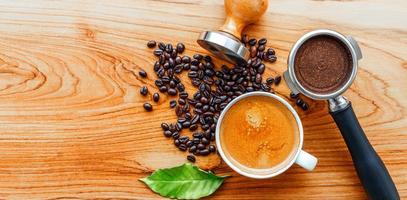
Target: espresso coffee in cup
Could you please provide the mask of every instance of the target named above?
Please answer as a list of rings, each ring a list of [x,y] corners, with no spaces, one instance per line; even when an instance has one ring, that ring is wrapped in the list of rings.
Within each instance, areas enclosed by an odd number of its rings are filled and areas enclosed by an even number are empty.
[[[219,152],[225,162],[234,170],[243,175],[254,178],[270,178],[286,171],[294,162],[309,170],[313,169],[317,162],[316,158],[302,150],[303,136],[302,124],[298,115],[292,107],[282,98],[270,93],[262,92],[252,92],[240,96],[229,103],[220,116],[216,131],[217,144]]]

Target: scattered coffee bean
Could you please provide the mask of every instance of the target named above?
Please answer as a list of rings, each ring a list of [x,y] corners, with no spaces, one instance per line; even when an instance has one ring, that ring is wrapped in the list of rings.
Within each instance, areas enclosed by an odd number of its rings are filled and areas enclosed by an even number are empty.
[[[265,38],[261,38],[258,42],[259,45],[265,45],[267,43],[267,39]]]
[[[140,70],[139,73],[140,76],[144,78],[147,77],[147,72],[143,70]]]
[[[153,109],[152,105],[149,103],[144,103],[143,106],[146,111],[152,111]]]
[[[308,110],[309,106],[308,103],[304,102],[303,101],[303,105],[302,103],[300,107],[303,108],[301,109],[305,111]]]
[[[303,106],[301,105],[305,102],[300,98],[299,97],[296,101],[296,105],[299,106]]]
[[[204,150],[200,150],[200,155],[201,155],[205,156],[210,154],[210,151],[207,149],[202,149]]]
[[[148,40],[147,46],[148,48],[152,48],[156,47],[156,41],[152,40],[150,40],[149,42]]]
[[[290,98],[295,99],[299,97],[299,93],[297,93],[291,92],[290,94]]]
[[[214,145],[210,145],[208,149],[209,149],[210,152],[216,152],[216,147]]]
[[[278,74],[275,78],[274,83],[275,85],[279,85],[281,81],[281,76],[279,75]]]
[[[164,132],[164,136],[167,137],[171,137],[173,133],[171,131],[167,130],[165,131]]]
[[[183,43],[178,43],[176,47],[177,51],[177,53],[183,53],[185,49],[185,47]]]
[[[160,97],[158,93],[154,93],[153,96],[153,100],[154,102],[158,102],[159,101],[159,97]]]
[[[193,163],[197,162],[196,161],[196,159],[194,155],[188,155],[187,158],[187,160]]]
[[[187,146],[185,144],[181,144],[177,147],[182,151],[186,151],[187,150]]]
[[[253,38],[248,41],[248,42],[250,46],[255,46],[257,42],[257,40]]]
[[[177,101],[176,100],[172,100],[169,102],[170,108],[173,108],[177,106]]]
[[[148,88],[146,86],[142,86],[140,89],[140,94],[142,94],[144,96],[148,94]]]
[[[168,89],[168,93],[170,96],[174,96],[177,95],[177,90],[173,88],[169,88],[171,89]]]
[[[166,123],[161,123],[161,127],[164,131],[169,130],[169,125]]]

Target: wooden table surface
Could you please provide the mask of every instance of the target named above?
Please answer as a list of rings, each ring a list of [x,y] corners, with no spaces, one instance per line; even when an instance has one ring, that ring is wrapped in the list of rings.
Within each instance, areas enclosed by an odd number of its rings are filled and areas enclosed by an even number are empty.
[[[102,198],[145,199],[161,198],[137,180],[158,168],[178,165],[185,162],[186,153],[175,150],[171,141],[163,137],[159,126],[162,121],[175,121],[174,112],[168,108],[169,98],[163,96],[152,113],[145,113],[141,105],[152,98],[139,95],[139,86],[148,85],[151,91],[157,91],[152,80],[156,78],[151,67],[155,59],[145,44],[150,39],[175,43],[183,40],[187,47],[186,54],[206,53],[194,42],[201,31],[217,29],[224,20],[223,0],[177,0],[173,1],[153,0],[87,1],[83,0],[61,1],[12,1],[2,0],[0,7],[0,199],[79,199]],[[259,37],[265,36],[278,55],[278,62],[267,65],[266,75],[281,74],[286,68],[286,59],[291,46],[303,33],[318,28],[330,28],[346,34],[353,35],[360,44],[364,56],[355,82],[345,94],[352,102],[356,113],[369,139],[387,166],[402,198],[407,198],[407,3],[402,0],[384,1],[322,1],[300,0],[293,1],[271,0],[269,9],[262,19],[246,31],[250,36]],[[204,159],[199,158],[198,165],[212,169],[217,173],[232,175],[211,198],[222,199],[367,199],[354,170],[350,156],[337,128],[328,113],[326,103],[308,100],[312,109],[306,112],[298,110],[305,128],[305,149],[319,158],[318,167],[312,172],[308,172],[295,165],[284,174],[270,180],[253,180],[237,175],[215,155]],[[289,91],[284,83],[275,88],[279,95],[288,97]],[[149,75],[149,79],[142,79],[137,75],[138,69],[145,69]],[[194,89],[183,74],[189,92]]]

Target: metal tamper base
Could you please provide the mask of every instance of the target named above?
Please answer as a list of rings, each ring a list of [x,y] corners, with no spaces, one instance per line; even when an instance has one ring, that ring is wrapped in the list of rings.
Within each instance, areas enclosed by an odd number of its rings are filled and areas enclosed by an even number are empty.
[[[235,64],[245,64],[247,59],[250,57],[250,53],[243,43],[242,43],[234,36],[228,33],[219,31],[206,31],[201,34],[197,40],[198,44],[218,57],[225,60]]]

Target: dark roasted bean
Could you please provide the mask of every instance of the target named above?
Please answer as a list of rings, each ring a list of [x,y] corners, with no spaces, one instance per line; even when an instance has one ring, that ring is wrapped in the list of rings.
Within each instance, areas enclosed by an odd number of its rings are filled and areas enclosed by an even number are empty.
[[[204,135],[200,132],[195,132],[192,134],[194,138],[202,138],[203,136]]]
[[[142,86],[140,89],[140,94],[142,94],[144,96],[148,94],[148,90],[147,86]]]
[[[257,71],[259,74],[263,74],[265,70],[265,65],[264,64],[260,64],[257,70]]]
[[[266,79],[266,83],[269,85],[273,84],[274,80],[274,78],[272,77],[270,77]]]
[[[158,102],[159,101],[159,97],[160,97],[158,93],[154,93],[153,96],[153,100],[154,102]]]
[[[279,85],[281,81],[281,76],[279,75],[275,77],[274,83],[275,85]]]
[[[299,97],[296,101],[296,105],[299,106],[300,106],[305,102],[300,98]]]
[[[263,45],[259,45],[257,49],[259,52],[263,52],[265,50],[265,46]],[[261,58],[262,56],[263,55],[258,56]]]
[[[186,151],[187,150],[187,146],[184,144],[180,144],[178,148],[182,151]]]
[[[258,42],[259,45],[265,45],[267,43],[267,39],[265,38],[261,38]]]
[[[152,105],[149,103],[144,103],[143,106],[146,111],[152,111],[153,109]]]
[[[209,155],[210,151],[207,149],[203,149],[201,150],[200,151],[200,155],[206,156]]]
[[[174,139],[178,139],[180,136],[180,135],[178,131],[174,131],[176,132],[173,132],[172,136]]]
[[[178,139],[181,143],[185,144],[187,144],[185,143],[189,141],[189,137],[187,136],[182,136]]]
[[[165,137],[171,137],[173,133],[171,131],[167,130],[163,132]]]
[[[205,145],[200,143],[200,144],[197,145],[197,149],[200,150],[201,150],[205,149]]]
[[[273,48],[269,48],[267,51],[267,54],[270,55],[275,55],[275,52]]]
[[[299,97],[299,93],[297,93],[291,92],[290,94],[290,98],[291,98],[295,99]]]
[[[161,41],[158,45],[159,49],[163,50],[164,52],[165,48],[165,44],[162,42]]]
[[[159,89],[159,91],[163,93],[167,91],[168,90],[167,86],[161,86]]]
[[[196,159],[194,155],[188,155],[187,158],[187,160],[193,163],[197,160]]]
[[[182,43],[178,43],[176,47],[177,52],[179,53],[183,53],[185,49],[185,45]]]
[[[174,96],[177,95],[177,90],[173,88],[169,88],[171,89],[168,89],[168,93],[170,96]]]
[[[187,121],[182,124],[183,126],[183,128],[189,128],[191,124],[189,121]]]
[[[207,145],[211,142],[208,140],[207,140],[204,136],[201,140],[201,141],[203,145]]]
[[[169,125],[166,123],[161,123],[161,127],[164,131],[169,130]]]
[[[188,97],[188,93],[186,92],[180,92],[179,95],[180,98],[185,99]]]
[[[176,86],[179,92],[184,92],[185,91],[185,87],[182,83],[178,83],[177,86]]]
[[[182,58],[182,62],[188,64],[192,61],[191,60],[189,56],[183,56]]]
[[[152,40],[150,40],[149,42],[148,40],[147,47],[150,48],[154,48],[156,45],[156,41]]]
[[[190,141],[187,141],[186,146],[188,147],[192,147],[194,144],[192,140],[188,140]]]
[[[197,146],[196,145],[192,145],[189,149],[189,152],[192,153],[196,151],[197,150]]]
[[[157,56],[157,57],[162,55],[163,54],[163,50],[159,49],[155,49],[157,50],[154,50],[154,55]]]
[[[257,41],[257,40],[253,38],[248,41],[248,42],[250,46],[252,46],[256,45]]]
[[[272,63],[276,61],[277,59],[278,58],[274,55],[269,55],[268,54],[267,59],[264,59],[267,61]]]
[[[203,59],[203,56],[200,54],[196,54],[192,56],[194,57],[193,58],[197,60],[199,60]]]
[[[300,107],[303,108],[301,109],[305,111],[308,110],[309,106],[308,103],[304,102],[303,101],[303,105],[302,103]]]
[[[178,99],[179,106],[180,105],[185,105],[186,103],[187,102],[183,99],[182,98]]]
[[[139,73],[140,76],[144,78],[147,77],[147,72],[143,70],[140,70]]]
[[[175,100],[170,100],[170,103],[169,101],[170,108],[174,108],[177,104],[177,101]]]
[[[189,131],[193,131],[197,130],[198,126],[199,125],[193,124],[191,124],[189,128],[191,130]]]
[[[248,34],[244,34],[242,37],[241,43],[242,42],[243,44],[247,44],[249,39],[247,35]]]
[[[216,147],[214,145],[210,145],[208,149],[209,149],[210,152],[215,152],[216,151]]]
[[[200,138],[193,138],[193,143],[195,144],[199,144],[200,142]]]
[[[179,139],[175,139],[174,141],[174,145],[178,147],[181,143]]]

